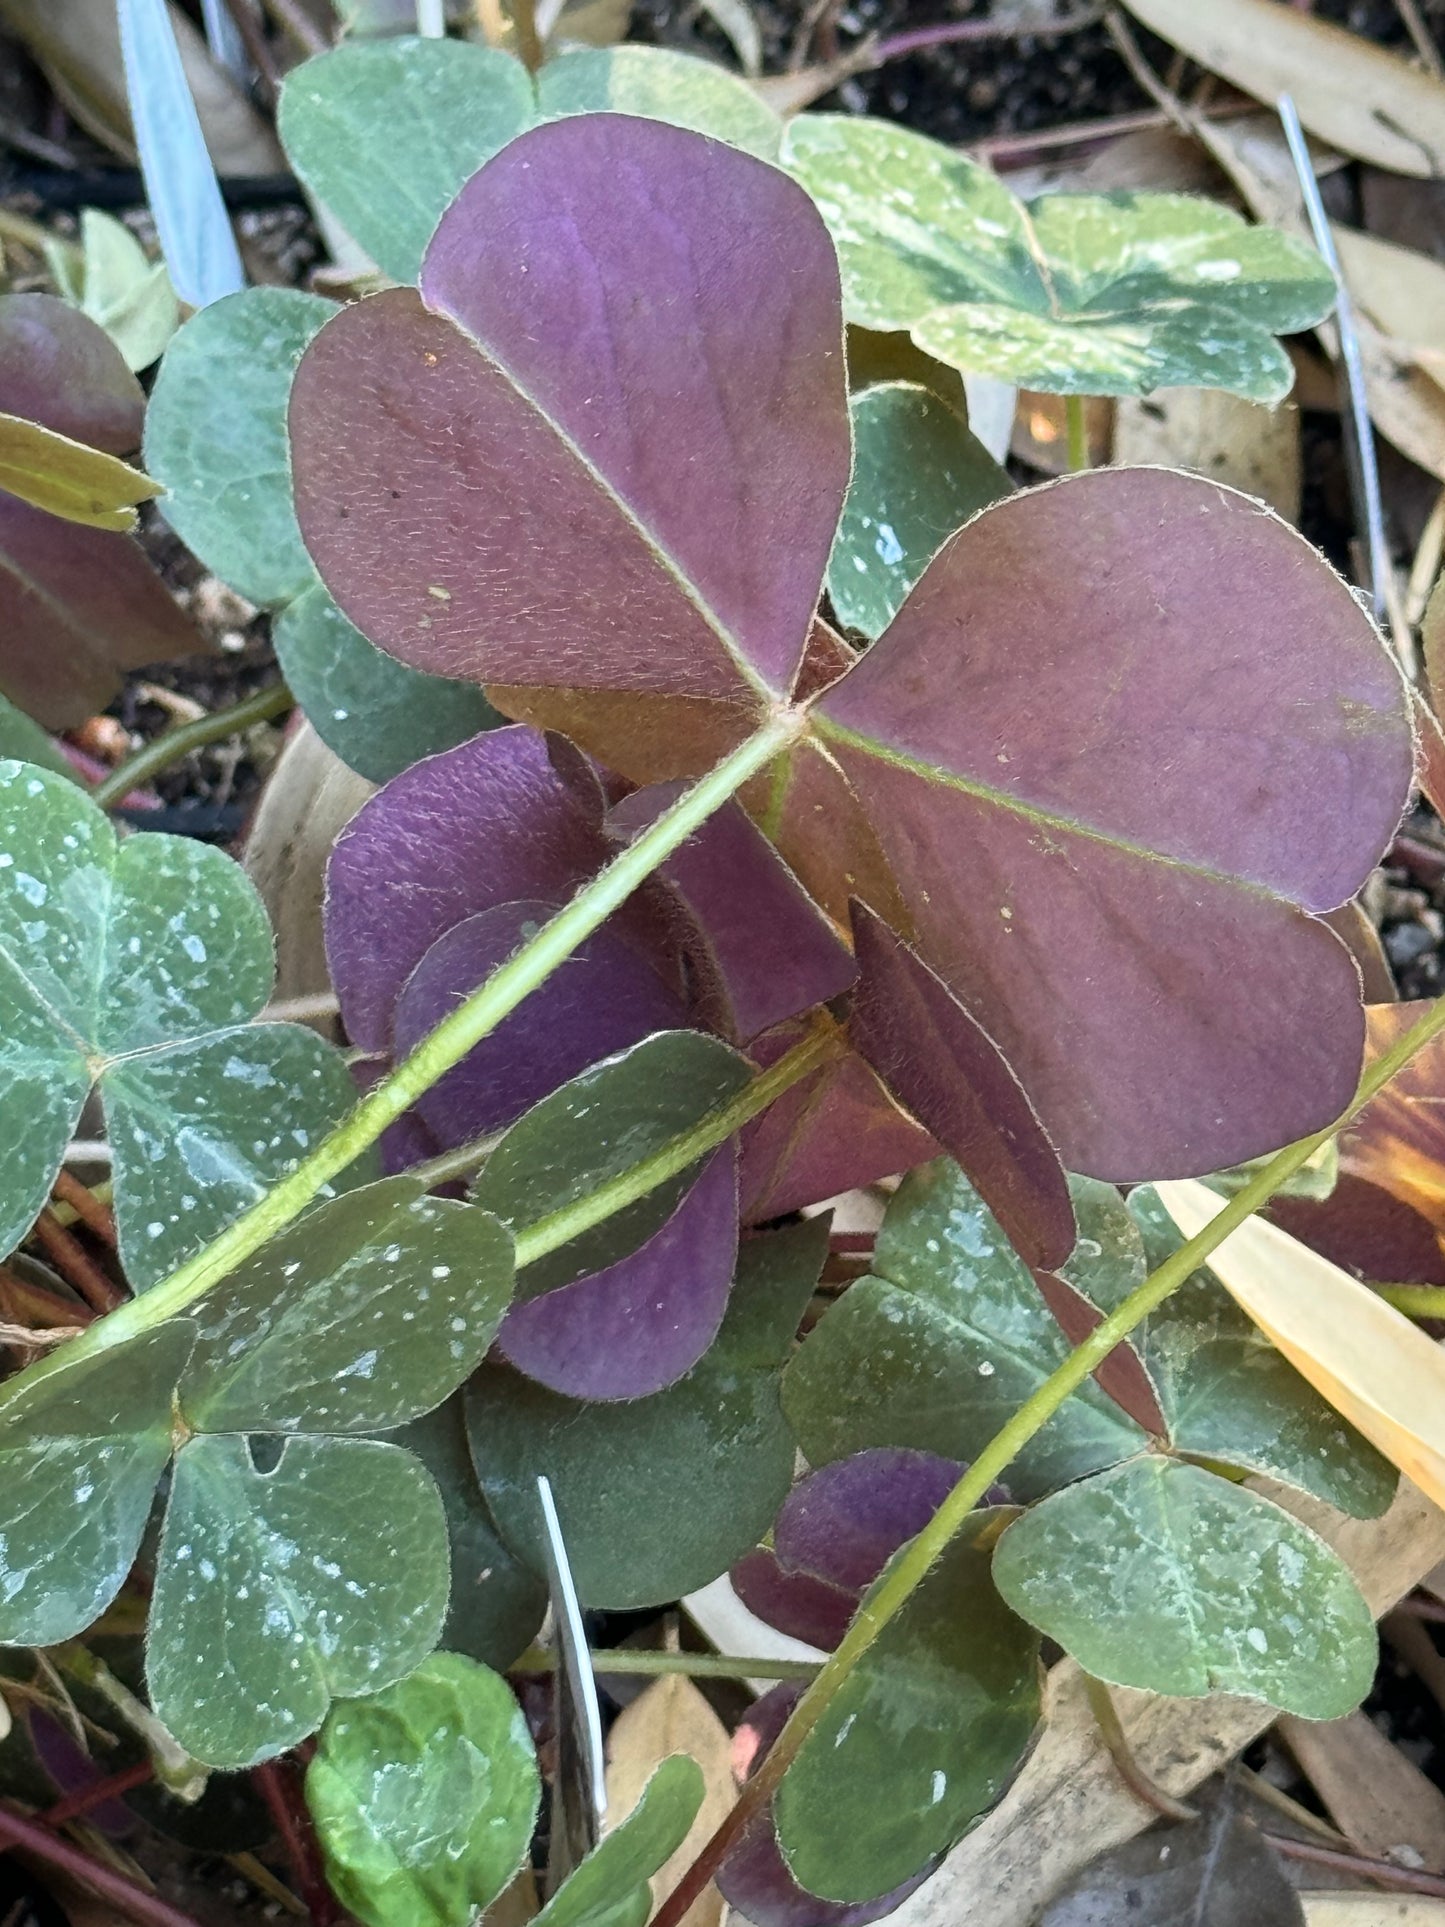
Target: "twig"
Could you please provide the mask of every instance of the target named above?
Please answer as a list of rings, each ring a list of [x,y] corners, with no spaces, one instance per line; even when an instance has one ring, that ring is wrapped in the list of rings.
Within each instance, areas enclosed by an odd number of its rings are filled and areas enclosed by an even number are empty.
[[[40,1320],[47,1328],[57,1325],[68,1325],[78,1330],[92,1322],[92,1313],[85,1307],[63,1298],[41,1286],[21,1277],[5,1265],[0,1265],[0,1309],[14,1324],[23,1325],[27,1318]]]
[[[199,1927],[194,1919],[112,1869],[101,1864],[73,1845],[57,1836],[38,1821],[28,1819],[0,1803],[0,1842],[60,1869],[101,1896],[144,1927]]]
[[[56,1177],[53,1187],[53,1195],[70,1207],[76,1215],[95,1235],[112,1248],[117,1245],[117,1229],[112,1211],[96,1197],[91,1189],[63,1168]]]
[[[1445,63],[1415,0],[1395,0],[1396,9],[1424,66],[1436,78],[1445,78]]]
[[[1084,1674],[1086,1696],[1106,1748],[1121,1778],[1141,1802],[1163,1816],[1178,1821],[1190,1821],[1199,1818],[1198,1810],[1173,1796],[1155,1782],[1138,1763],[1129,1744],[1107,1685],[1090,1675]]]
[[[1068,34],[1099,23],[1102,9],[1096,5],[1089,5],[1051,22],[1000,20],[993,17],[914,28],[879,39],[873,49],[872,66],[876,68],[895,60],[943,45],[1029,38],[1051,38]]]
[[[282,1022],[301,1023],[314,1019],[336,1017],[339,1013],[339,1000],[334,992],[328,991],[276,1000],[263,1008],[256,1021],[260,1023],[278,1023]]]
[[[316,1927],[327,1927],[340,1919],[340,1908],[326,1881],[318,1843],[291,1770],[280,1761],[270,1761],[252,1768],[251,1776],[267,1807],[283,1843],[296,1884]]]
[[[1394,1863],[1261,1830],[1263,1838],[1282,1856],[1368,1877],[1383,1886],[1445,1898],[1445,1877],[1401,1866]]]
[[[161,734],[120,765],[91,793],[93,801],[102,809],[112,807],[132,791],[193,750],[223,740],[274,717],[293,705],[293,697],[283,682],[277,682],[227,709],[219,710]]]
[[[1195,131],[1188,112],[1178,98],[1157,76],[1144,58],[1128,24],[1118,8],[1111,5],[1104,14],[1104,23],[1110,39],[1135,81],[1155,102],[1170,122],[1182,132],[1193,138]]]
[[[274,107],[279,99],[281,76],[263,30],[260,18],[246,0],[222,0],[235,27],[247,56],[256,70],[267,105]]]
[[[103,1803],[149,1782],[154,1775],[150,1758],[143,1758],[64,1797],[42,1812],[40,1817],[47,1826],[57,1827]]]
[[[60,1225],[53,1212],[46,1208],[40,1214],[33,1228],[32,1235],[50,1260],[96,1314],[107,1313],[125,1302],[125,1293],[109,1279],[70,1231]]]

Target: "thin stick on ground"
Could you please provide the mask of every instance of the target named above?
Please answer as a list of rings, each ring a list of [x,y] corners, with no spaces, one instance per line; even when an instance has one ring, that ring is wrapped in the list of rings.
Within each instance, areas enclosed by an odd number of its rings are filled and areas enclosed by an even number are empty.
[[[108,1277],[70,1231],[62,1227],[49,1208],[41,1211],[31,1234],[48,1259],[95,1313],[101,1314],[115,1309],[126,1301],[124,1292]]]
[[[109,1207],[100,1201],[90,1189],[70,1172],[62,1168],[53,1184],[53,1196],[67,1205],[92,1233],[113,1249],[117,1243],[117,1232],[114,1216]]]
[[[34,1859],[49,1864],[90,1888],[142,1927],[199,1927],[194,1919],[116,1871],[96,1861],[79,1848],[55,1835],[42,1822],[24,1817],[0,1803],[0,1848],[19,1848]]]

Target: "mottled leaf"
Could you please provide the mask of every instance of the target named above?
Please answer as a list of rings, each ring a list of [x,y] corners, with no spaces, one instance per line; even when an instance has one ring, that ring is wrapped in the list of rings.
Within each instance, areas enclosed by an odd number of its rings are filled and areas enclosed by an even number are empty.
[[[1041,1676],[1037,1636],[999,1597],[990,1574],[990,1544],[1004,1515],[984,1510],[956,1536],[838,1689],[801,1747],[774,1799],[774,1818],[780,1845],[793,1875],[806,1890],[838,1902],[867,1901],[887,1893],[946,1851],[1000,1795],[1024,1756],[1039,1717]]]
[[[1221,1799],[1204,1818],[1151,1830],[1104,1851],[1045,1909],[1040,1927],[1110,1927],[1132,1914],[1154,1927],[1235,1927],[1247,1919],[1253,1927],[1305,1927],[1306,1917],[1297,1892],[1262,1835]]]
[[[121,1060],[150,1067],[165,1062],[165,1047],[249,1018],[265,1000],[272,976],[270,931],[260,901],[239,867],[218,851],[181,838],[141,835],[120,843],[107,818],[69,781],[21,762],[0,763],[0,1064],[8,1082],[4,1208],[0,1212],[0,1245],[9,1250],[30,1226],[47,1193],[98,1066]]]
[[[192,1438],[177,1454],[150,1610],[147,1669],[152,1706],[187,1751],[211,1766],[240,1768],[284,1752],[319,1726],[332,1698],[377,1691],[412,1669],[432,1649],[446,1615],[448,1591],[446,1523],[437,1489],[415,1458],[392,1445],[368,1440],[292,1437],[272,1471],[257,1470],[244,1437],[225,1434]]]
[[[298,511],[307,543],[334,598],[366,636],[415,667],[500,684],[718,702],[744,716],[794,681],[847,480],[848,446],[836,265],[824,227],[800,190],[767,164],[684,131],[619,115],[580,115],[525,133],[474,175],[446,213],[426,255],[421,292],[393,291],[343,311],[317,336],[297,371],[290,416]],[[547,569],[517,568],[546,528]]]
[[[827,588],[840,623],[873,639],[883,632],[941,543],[987,504],[1012,492],[1011,479],[970,432],[965,420],[929,389],[901,381],[868,387],[850,400],[854,437],[854,472],[828,566]]]
[[[180,1389],[181,1410],[192,1431],[350,1433],[389,1429],[436,1407],[479,1365],[501,1321],[512,1285],[511,1240],[504,1227],[477,1206],[427,1196],[416,1182],[402,1176],[366,1186],[315,1210],[275,1236],[196,1307],[197,1343]]]
[[[1006,1530],[995,1553],[994,1574],[1002,1596],[1100,1680],[1188,1698],[1222,1691],[1250,1696],[1312,1720],[1338,1718],[1360,1702],[1372,1682],[1378,1652],[1372,1615],[1347,1567],[1318,1536],[1262,1496],[1177,1460],[1148,1455],[1102,1472],[1043,1501]]]
[[[344,1905],[369,1927],[465,1927],[503,1891],[526,1855],[541,1795],[538,1770],[525,1719],[505,1679],[456,1653],[438,1653],[388,1689],[332,1712],[306,1776],[306,1798],[325,1853],[329,1880]]]
[[[589,1196],[603,1184],[649,1158],[737,1094],[751,1077],[747,1061],[722,1041],[690,1029],[661,1032],[589,1067],[535,1104],[501,1137],[474,1183],[471,1197],[519,1233]],[[553,1289],[613,1263],[634,1250],[668,1221],[695,1174],[695,1167],[523,1271],[517,1285],[522,1298]]]
[[[1159,470],[1101,470],[1011,497],[984,511],[941,551],[889,630],[819,702],[819,728],[873,821],[916,925],[918,950],[1004,1052],[1068,1167],[1112,1181],[1220,1168],[1302,1136],[1336,1117],[1354,1089],[1363,1034],[1355,966],[1337,937],[1304,912],[1330,909],[1354,891],[1393,832],[1406,782],[1405,698],[1396,670],[1352,595],[1292,531],[1254,502],[1201,479]]]
[[[1152,1317],[1136,1341],[1159,1394],[1173,1445],[1179,1450],[1262,1474],[1309,1492],[1349,1515],[1371,1519],[1386,1511],[1394,1495],[1397,1480],[1391,1464],[1325,1400],[1231,1299],[1213,1269],[1195,1272]],[[1152,1262],[1157,1264],[1184,1241],[1152,1187],[1139,1187],[1130,1195],[1129,1208],[1146,1232]],[[1307,1294],[1311,1322],[1330,1324],[1312,1291]],[[1081,1209],[1081,1225],[1095,1229]]]
[[[523,1652],[542,1626],[548,1602],[545,1583],[520,1563],[502,1541],[484,1501],[468,1447],[462,1400],[456,1396],[434,1411],[391,1434],[392,1441],[411,1451],[433,1476],[442,1497],[450,1538],[452,1579],[449,1612],[439,1643],[448,1650],[463,1653],[488,1665],[505,1668]]]
[[[778,1374],[826,1252],[826,1220],[744,1241],[728,1311],[716,1343],[684,1380],[653,1397],[620,1404],[586,1404],[546,1391],[502,1367],[485,1365],[467,1387],[467,1413],[472,1450],[484,1493],[505,1539],[537,1572],[544,1570],[535,1481],[541,1471],[550,1478],[580,1597],[587,1606],[623,1609],[672,1600],[718,1576],[763,1533],[791,1484],[794,1450],[778,1402]]]
[[[450,749],[502,721],[477,686],[430,676],[409,668],[374,647],[348,622],[319,583],[313,583],[277,614],[272,631],[277,658],[289,687],[324,743],[351,768],[372,782],[383,783],[422,758]]]
[[[424,252],[446,207],[481,164],[532,123],[534,116],[533,86],[525,68],[509,55],[478,44],[408,36],[346,43],[305,62],[286,77],[277,125],[289,159],[302,181],[389,276],[403,283],[416,281]]]
[[[136,1557],[158,1480],[172,1452],[172,1396],[195,1334],[189,1323],[173,1322],[70,1365],[61,1351],[9,1388],[0,1409],[0,1644],[47,1646],[73,1637],[88,1627],[118,1593]]]
[[[855,1282],[813,1328],[784,1375],[784,1405],[801,1447],[814,1466],[875,1446],[906,1446],[968,1463],[1071,1350],[1023,1261],[1010,1249],[993,1217],[957,1167],[940,1159],[909,1174],[891,1202],[874,1250],[874,1275]],[[1139,1428],[1091,1381],[1072,1396],[1013,1462],[1008,1481],[1015,1496],[1032,1497],[1131,1454],[1144,1440]]]
[[[53,296],[37,293],[0,294],[0,411],[30,419],[58,433],[113,455],[127,455],[139,445],[146,404],[143,390],[97,322]]]
[[[645,1919],[650,1901],[647,1883],[685,1840],[705,1793],[702,1770],[688,1755],[673,1754],[659,1764],[631,1812],[610,1831],[560,1887],[536,1918],[539,1927],[612,1927],[639,1910]]]
[[[206,1244],[306,1156],[350,1112],[357,1096],[343,1053],[312,1030],[293,1024],[256,1024],[221,1030],[167,1049],[120,1057],[99,1078],[114,1157],[115,1209],[122,1259],[132,1288],[143,1291]],[[318,1194],[324,1198],[379,1174],[376,1150],[369,1148]]]
[[[790,1636],[829,1651],[837,1645],[861,1598],[899,1547],[923,1528],[966,1468],[954,1462],[913,1451],[883,1448],[836,1461],[803,1478],[786,1497],[773,1528],[771,1546],[750,1553],[732,1569],[732,1582],[739,1596],[754,1613]]]
[[[729,143],[769,162],[777,158],[782,132],[781,122],[746,81],[716,64],[662,48],[623,44],[606,49],[572,49],[545,63],[536,79],[541,116],[552,119],[574,114],[615,113],[655,119]]]
[[[11,414],[0,414],[0,489],[29,504],[73,523],[114,532],[132,531],[136,524],[135,504],[151,499],[161,490],[150,478],[112,455],[59,434],[39,424]]]
[[[860,977],[849,1015],[849,1038],[893,1093],[965,1172],[1015,1249],[1032,1268],[1059,1266],[1075,1245],[1075,1225],[1066,1176],[1026,1094],[998,1048],[941,981],[878,916],[855,903],[852,920]]]
[[[300,536],[292,502],[285,410],[295,368],[308,344],[336,309],[334,303],[295,290],[267,287],[236,294],[192,316],[170,344],[157,375],[147,414],[144,455],[148,471],[166,487],[165,517],[203,562],[248,599],[263,605],[283,604],[315,582],[315,573]]]
[[[1219,203],[1176,194],[1054,194],[1023,204],[986,168],[915,132],[865,117],[809,114],[789,124],[784,161],[814,196],[840,249],[848,320],[874,330],[909,329],[923,351],[962,369],[1052,393],[1131,394],[1168,386],[1220,387],[1260,400],[1279,401],[1293,384],[1292,367],[1273,336],[1312,326],[1332,311],[1334,280],[1315,250],[1290,236],[1253,226]]]

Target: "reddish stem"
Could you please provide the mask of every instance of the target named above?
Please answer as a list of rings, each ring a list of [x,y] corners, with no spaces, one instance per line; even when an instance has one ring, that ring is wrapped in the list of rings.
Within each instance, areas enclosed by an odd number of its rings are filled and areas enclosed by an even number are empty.
[[[59,1222],[48,1208],[41,1212],[33,1229],[33,1236],[49,1259],[96,1313],[106,1313],[125,1302],[125,1295],[106,1275],[74,1236]]]
[[[54,1196],[68,1205],[89,1230],[113,1249],[117,1246],[117,1234],[115,1221],[112,1211],[98,1199],[90,1189],[70,1172],[62,1169],[57,1176],[53,1186]]]
[[[295,1883],[316,1927],[328,1927],[340,1919],[340,1908],[326,1881],[319,1845],[294,1770],[283,1762],[272,1761],[252,1768],[252,1779],[266,1804],[282,1841]]]
[[[1263,1836],[1281,1856],[1362,1875],[1383,1886],[1445,1898],[1445,1876],[1408,1868],[1394,1863],[1283,1836],[1265,1830]]]
[[[56,1835],[38,1821],[23,1817],[0,1803],[0,1845],[17,1848],[76,1879],[144,1927],[199,1927],[190,1917]]]
[[[106,1800],[117,1797],[146,1783],[152,1778],[153,1769],[149,1759],[142,1759],[132,1765],[91,1783],[60,1799],[40,1815],[41,1821],[52,1827],[57,1827],[74,1818],[89,1811]]]
[[[41,1327],[68,1326],[81,1330],[94,1319],[89,1310],[19,1276],[4,1265],[0,1265],[0,1310],[8,1321],[17,1324],[36,1321]]]

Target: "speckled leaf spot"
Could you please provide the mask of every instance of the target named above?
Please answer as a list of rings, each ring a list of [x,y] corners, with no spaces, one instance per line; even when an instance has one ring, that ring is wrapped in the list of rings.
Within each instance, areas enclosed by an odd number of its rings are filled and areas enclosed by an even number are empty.
[[[306,1797],[324,1851],[331,1885],[343,1903],[367,1927],[467,1927],[506,1887],[526,1857],[540,1801],[540,1777],[525,1717],[504,1678],[456,1653],[437,1653],[387,1690],[336,1708],[327,1721],[306,1778]]]
[[[989,1547],[1006,1514],[989,1509],[973,1515],[834,1694],[782,1782],[773,1804],[778,1840],[793,1876],[809,1893],[837,1902],[869,1901],[896,1888],[953,1845],[1002,1792],[1028,1747],[1040,1712],[1041,1673],[1037,1634],[1000,1598],[991,1578]]]
[[[1162,1694],[1197,1697],[1216,1692],[1240,1693],[1309,1719],[1332,1720],[1353,1709],[1370,1688],[1378,1655],[1373,1615],[1344,1562],[1319,1537],[1268,1499],[1195,1466],[1162,1456],[1144,1456],[1096,1475],[1043,1501],[1003,1533],[994,1558],[995,1581],[1005,1600],[1099,1679]]]
[[[1290,236],[1248,224],[1231,209],[1203,199],[1171,194],[1050,195],[1022,203],[987,169],[914,132],[857,116],[797,116],[785,135],[784,162],[815,198],[840,250],[848,321],[875,330],[909,330],[920,349],[951,366],[1052,393],[1136,394],[1167,386],[1214,387],[1270,403],[1284,398],[1293,383],[1292,366],[1275,337],[1316,325],[1334,306],[1334,280],[1315,250]]]
[[[173,1322],[71,1365],[60,1354],[31,1369],[0,1406],[0,1645],[49,1645],[78,1635],[104,1610],[121,1588],[138,1551],[158,1479],[171,1454],[173,1393],[195,1335],[189,1323]]]
[[[43,1205],[92,1084],[100,1089],[115,1155],[115,1205],[122,1258],[131,1287],[142,1291],[215,1235],[303,1156],[349,1110],[355,1091],[340,1053],[314,1033],[289,1025],[253,1025],[273,985],[274,965],[270,927],[259,897],[238,863],[193,840],[143,832],[121,841],[107,818],[72,783],[32,765],[4,761],[0,771],[0,1062],[8,1100],[0,1110],[0,1250],[13,1249]],[[333,1189],[371,1173],[376,1159],[367,1153]]]
[[[498,1328],[512,1290],[511,1238],[495,1218],[472,1204],[428,1197],[416,1182],[402,1176],[366,1186],[321,1207],[284,1231],[216,1288],[196,1309],[197,1344],[180,1387],[180,1411],[192,1432],[361,1434],[402,1425],[439,1405],[479,1364]]]
[[[381,1441],[290,1437],[272,1469],[260,1471],[243,1436],[225,1434],[190,1438],[177,1455],[159,1553],[148,1632],[147,1677],[154,1711],[186,1749],[210,1766],[240,1768],[277,1755],[318,1728],[333,1696],[350,1697],[377,1690],[409,1672],[434,1646],[445,1618],[449,1583],[446,1522],[435,1484],[410,1452]]]

